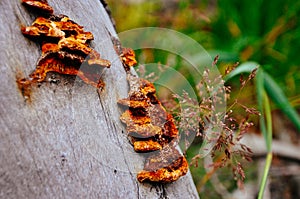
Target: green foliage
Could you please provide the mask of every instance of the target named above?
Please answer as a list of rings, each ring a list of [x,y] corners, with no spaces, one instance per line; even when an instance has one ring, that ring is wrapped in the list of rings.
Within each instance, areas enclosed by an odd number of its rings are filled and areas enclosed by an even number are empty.
[[[260,117],[260,129],[264,137],[266,144],[268,153],[266,158],[266,162],[264,172],[261,181],[260,189],[258,197],[259,199],[263,197],[263,193],[267,182],[267,177],[271,166],[272,158],[272,119],[269,98],[281,109],[294,124],[300,133],[300,118],[296,111],[290,104],[283,92],[277,84],[270,75],[263,71],[263,69],[259,68],[257,73],[256,80],[256,88],[258,108],[261,114]],[[237,68],[227,75],[224,79],[227,81],[233,77],[237,75],[241,75],[243,73],[251,73],[255,68],[258,64],[254,62],[246,62]]]
[[[265,101],[266,93],[275,104],[292,122],[299,131],[300,133],[300,118],[295,108],[292,107],[288,99],[285,95],[282,90],[272,77],[260,68],[257,75],[256,80],[256,85],[257,99],[258,107],[261,113],[265,112],[264,108],[270,105],[269,103],[265,104],[262,103]],[[224,77],[225,82],[229,81],[229,80],[235,76],[240,75],[244,73],[250,73],[258,67],[258,63],[254,62],[245,62]],[[264,136],[266,135],[266,127],[264,126],[265,120],[260,121],[261,126],[261,130]],[[272,124],[271,121],[267,124]]]
[[[235,76],[240,75],[244,73],[250,73],[257,68],[258,68],[258,64],[255,62],[246,62],[242,64],[238,67],[232,71],[224,77],[225,82],[226,82],[230,79]]]
[[[297,54],[300,42],[300,26],[300,22],[298,17],[300,13],[300,1],[288,1],[280,0],[272,1],[262,0],[228,1],[224,1],[218,1],[218,10],[212,24],[213,49],[218,49],[222,60],[222,53],[226,55],[231,54],[239,58],[237,59],[233,56],[231,60],[225,60],[233,62],[239,61],[240,62],[250,60],[255,61],[261,65],[266,72],[271,75],[288,96],[293,96],[299,94],[300,88],[300,74],[296,72],[300,64]]]
[[[235,0],[213,1],[196,1],[192,0],[170,1],[161,1],[157,0],[151,1],[140,1],[140,3],[125,0],[121,1],[109,0],[109,4],[119,32],[129,29],[148,26],[163,27],[174,29],[184,33],[197,41],[211,52],[212,57],[218,54],[222,63],[229,63],[249,61],[255,61],[261,65],[266,72],[271,75],[288,97],[300,95],[300,73],[298,72],[300,64],[300,59],[298,59],[298,51],[300,43],[300,1],[288,0],[277,0],[273,1],[263,0],[249,0],[239,1]]]
[[[268,97],[265,90],[265,85],[264,78],[265,74],[263,70],[259,70],[258,73],[256,80],[257,84],[257,94],[258,106],[261,113],[260,120],[260,129],[264,137],[266,143],[267,149],[267,153],[266,162],[262,179],[261,180],[260,188],[258,197],[259,199],[263,198],[263,194],[266,186],[268,174],[271,166],[272,158],[272,122],[270,105]]]
[[[273,79],[271,76],[266,73],[264,73],[264,86],[267,93],[275,104],[281,109],[293,123],[295,126],[299,131],[300,133],[300,118],[298,114],[295,109],[291,106],[288,100],[284,94],[282,90]]]

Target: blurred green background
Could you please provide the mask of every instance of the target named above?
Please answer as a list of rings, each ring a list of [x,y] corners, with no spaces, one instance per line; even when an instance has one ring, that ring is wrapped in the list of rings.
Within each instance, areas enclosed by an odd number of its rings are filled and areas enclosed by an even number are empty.
[[[299,73],[300,60],[298,56],[300,45],[300,18],[298,17],[300,13],[300,1],[290,0],[277,0],[273,1],[261,0],[249,0],[239,1],[235,0],[227,1],[219,1],[213,0],[209,1],[185,0],[159,0],[146,1],[138,0],[134,1],[126,0],[108,0],[108,4],[112,11],[112,15],[116,23],[116,27],[118,32],[140,27],[146,27],[148,26],[170,28],[181,32],[189,36],[197,41],[206,49],[211,53],[212,57],[217,54],[220,56],[220,61],[226,63],[243,62],[249,60],[257,62],[278,82],[285,93],[292,101],[295,106],[299,106],[300,84],[300,71]]]
[[[281,132],[285,130],[277,128],[290,128],[295,132],[298,140],[300,122],[296,112],[300,110],[300,58],[299,54],[300,46],[300,1],[294,0],[276,0],[272,1],[266,0],[218,0],[154,0],[150,1],[142,0],[107,0],[112,16],[115,21],[117,32],[128,30],[140,27],[158,27],[169,28],[185,34],[200,43],[213,57],[219,55],[218,68],[223,75],[227,67],[230,67],[236,63],[246,63],[251,60],[258,64],[265,75],[260,77],[265,80],[264,91],[259,91],[255,82],[249,83],[241,95],[238,90],[240,84],[239,77],[233,77],[228,83],[233,87],[232,98],[234,100],[238,92],[240,101],[247,106],[252,106],[262,111],[266,110],[263,104],[259,104],[261,93],[267,92],[269,97],[272,117],[276,116],[285,121],[287,126],[277,127],[268,120],[254,120],[256,127],[253,131],[264,134],[269,130],[273,139],[280,136],[274,132]],[[147,61],[154,63],[170,64],[165,53],[148,53]],[[203,198],[221,198],[219,194],[211,193],[210,188],[205,188],[200,195]],[[203,170],[192,168],[194,179],[196,184],[204,174]],[[253,177],[253,168],[249,167],[246,175]],[[183,63],[179,61],[171,64],[178,68]],[[265,126],[272,125],[274,130],[262,126],[261,122],[266,122]],[[266,145],[271,143],[265,134]],[[138,59],[140,52],[136,52]],[[222,176],[226,179],[227,173]],[[228,189],[233,189],[231,184]]]

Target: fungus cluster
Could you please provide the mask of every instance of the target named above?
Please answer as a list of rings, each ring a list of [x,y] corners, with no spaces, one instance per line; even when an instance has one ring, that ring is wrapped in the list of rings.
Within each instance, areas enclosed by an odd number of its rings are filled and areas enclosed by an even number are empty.
[[[152,83],[146,80],[142,79],[128,73],[128,81],[130,85],[129,97],[118,101],[119,104],[124,107],[124,111],[120,118],[120,119],[126,126],[127,132],[135,151],[145,153],[151,152],[147,158],[145,164],[144,169],[138,173],[137,178],[140,182],[153,182],[166,183],[175,181],[180,177],[186,174],[188,170],[188,164],[184,156],[180,154],[176,147],[178,139],[178,131],[175,125],[172,115],[167,112],[158,99],[156,95],[156,91]]]
[[[45,79],[48,72],[54,72],[62,74],[79,76],[84,82],[100,89],[104,84],[100,79],[102,72],[104,68],[109,68],[111,64],[108,60],[102,59],[97,51],[90,47],[89,42],[94,39],[93,33],[84,31],[84,28],[73,21],[68,17],[64,15],[53,15],[53,10],[51,6],[49,6],[46,0],[35,1],[23,0],[22,3],[28,7],[41,12],[38,13],[42,13],[46,16],[40,16],[33,22],[31,26],[20,28],[23,35],[40,43],[41,44],[42,54],[37,63],[35,71],[30,74],[28,78],[20,78],[17,80],[19,87],[23,90],[28,87],[33,83],[41,82]]]

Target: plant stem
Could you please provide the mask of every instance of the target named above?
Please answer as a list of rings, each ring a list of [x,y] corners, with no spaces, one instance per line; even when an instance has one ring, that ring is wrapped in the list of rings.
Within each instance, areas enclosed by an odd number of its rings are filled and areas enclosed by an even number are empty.
[[[269,170],[271,166],[272,158],[273,155],[272,152],[268,152],[266,159],[266,164],[265,164],[263,176],[261,181],[260,188],[259,192],[258,199],[262,199],[263,198],[263,194],[265,189],[268,177]]]

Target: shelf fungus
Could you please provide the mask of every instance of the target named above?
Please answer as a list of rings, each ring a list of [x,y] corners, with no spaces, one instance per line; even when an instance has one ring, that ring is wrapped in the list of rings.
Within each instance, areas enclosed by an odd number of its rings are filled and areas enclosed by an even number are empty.
[[[131,67],[136,65],[137,63],[136,59],[135,58],[135,52],[130,48],[122,48],[121,58],[123,63],[127,66]]]
[[[46,14],[51,14],[53,13],[53,9],[48,3],[46,0],[22,0],[22,3],[26,6],[31,7],[29,8],[35,9],[41,12],[48,13]]]
[[[134,50],[130,48],[126,48],[122,47],[122,46],[119,40],[116,38],[112,36],[111,37],[116,53],[120,56],[120,59],[126,72],[130,71],[130,67],[136,66],[137,62],[135,58],[135,54]]]
[[[101,58],[98,52],[89,46],[89,42],[94,39],[93,33],[84,31],[84,28],[73,21],[64,15],[55,16],[54,14],[47,17],[39,17],[33,22],[31,26],[20,28],[23,35],[33,40],[35,40],[41,44],[42,54],[37,63],[35,71],[30,74],[28,78],[21,78],[17,79],[18,86],[25,94],[24,89],[28,88],[32,83],[43,82],[45,79],[48,72],[54,72],[67,75],[77,75],[86,83],[98,88],[102,88],[104,85],[100,78],[104,68],[109,68],[111,64],[109,61]],[[45,1],[36,1],[43,3],[48,3]],[[32,1],[22,1],[27,3]]]
[[[135,151],[138,152],[146,152],[158,150],[162,149],[166,145],[178,137],[178,131],[175,126],[172,115],[168,114],[154,93],[156,92],[154,86],[149,82],[147,80],[141,79],[132,75],[128,75],[128,80],[130,84],[130,88],[129,97],[118,101],[119,104],[124,106],[126,109],[120,118],[122,122],[126,124],[127,128],[128,134],[132,139]]]
[[[178,151],[178,150],[173,147],[168,146],[152,155],[147,158],[144,167],[144,169],[137,174],[137,178],[139,182],[147,182],[168,183],[173,182],[177,180],[188,172],[188,163],[184,156],[181,155]]]
[[[185,175],[188,169],[188,165],[184,156],[180,155],[174,146],[178,138],[178,131],[175,125],[172,115],[167,112],[156,96],[156,91],[152,83],[148,81],[129,74],[128,75],[128,80],[130,87],[129,96],[128,98],[119,100],[118,103],[125,108],[125,109],[120,119],[126,126],[127,132],[135,151],[144,153],[149,152],[155,153],[147,159],[144,170],[138,174],[138,180],[141,182],[151,181],[149,182],[169,182],[176,181],[180,176]]]

